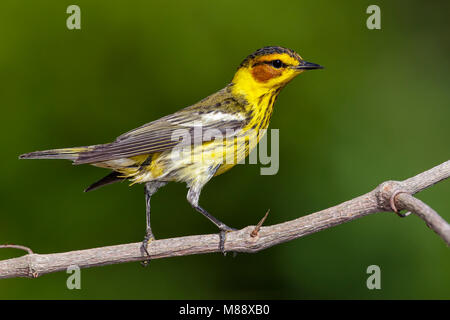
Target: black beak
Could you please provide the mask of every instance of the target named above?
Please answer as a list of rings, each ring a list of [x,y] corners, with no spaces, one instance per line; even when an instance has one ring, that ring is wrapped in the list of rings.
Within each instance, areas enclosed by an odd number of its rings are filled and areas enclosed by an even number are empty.
[[[306,70],[319,69],[323,69],[324,67],[320,65],[313,63],[305,61],[302,61],[300,64],[294,67],[293,68],[297,70]]]

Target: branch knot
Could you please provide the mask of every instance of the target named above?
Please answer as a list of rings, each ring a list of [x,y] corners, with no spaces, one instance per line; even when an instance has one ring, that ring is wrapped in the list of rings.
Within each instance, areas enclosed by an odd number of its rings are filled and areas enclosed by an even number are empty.
[[[390,180],[382,183],[375,189],[377,190],[375,194],[377,202],[377,206],[381,209],[385,211],[392,211],[396,212],[396,208],[392,206],[392,200],[398,193],[403,192],[401,182],[397,181]]]

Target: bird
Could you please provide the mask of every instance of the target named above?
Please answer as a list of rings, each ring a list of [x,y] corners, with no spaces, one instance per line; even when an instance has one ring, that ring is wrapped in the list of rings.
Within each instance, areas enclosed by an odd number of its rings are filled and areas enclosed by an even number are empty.
[[[257,145],[269,125],[275,101],[283,88],[292,80],[304,71],[324,68],[320,65],[306,61],[294,50],[279,46],[267,46],[257,50],[245,58],[238,67],[230,83],[220,90],[192,105],[120,135],[112,143],[39,151],[19,155],[19,159],[62,159],[71,160],[74,165],[88,164],[98,167],[110,169],[111,173],[88,187],[85,192],[91,191],[106,185],[127,179],[131,184],[140,183],[145,185],[146,221],[146,229],[141,248],[149,257],[148,246],[155,238],[151,226],[151,207],[150,202],[152,195],[169,182],[184,182],[188,188],[187,199],[191,206],[218,227],[220,237],[219,248],[225,255],[225,239],[227,232],[236,231],[215,217],[198,204],[202,189],[211,179],[229,170],[246,157]]]

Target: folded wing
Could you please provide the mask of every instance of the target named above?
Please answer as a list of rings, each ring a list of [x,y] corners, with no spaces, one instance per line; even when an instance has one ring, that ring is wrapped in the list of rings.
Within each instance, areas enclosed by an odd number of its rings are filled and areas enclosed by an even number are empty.
[[[242,112],[243,108],[237,101],[230,100],[227,104],[227,109],[219,108],[221,102],[217,102],[217,98],[211,96],[197,104],[142,126],[126,133],[118,137],[114,142],[97,146],[93,149],[82,153],[74,163],[75,164],[95,163],[147,154],[157,153],[172,149],[176,146],[180,146],[193,143],[193,141],[205,141],[205,132],[214,129],[219,131],[224,138],[237,134],[235,132],[244,126],[247,122]],[[188,134],[191,139],[183,139]]]

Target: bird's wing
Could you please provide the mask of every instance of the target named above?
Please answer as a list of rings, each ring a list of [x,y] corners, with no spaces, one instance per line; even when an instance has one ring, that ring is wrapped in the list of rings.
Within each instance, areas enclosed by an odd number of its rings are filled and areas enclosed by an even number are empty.
[[[80,154],[79,158],[73,162],[76,164],[95,163],[117,159],[133,157],[139,155],[155,153],[169,150],[177,146],[189,145],[195,142],[200,141],[211,140],[211,137],[204,139],[205,131],[212,129],[218,130],[223,138],[227,138],[237,130],[243,127],[247,122],[246,118],[241,113],[243,107],[234,99],[228,101],[226,109],[220,108],[216,99],[211,99],[212,95],[197,104],[181,110],[175,113],[144,125],[120,136],[112,143],[97,146],[92,150]],[[186,139],[187,135],[191,139]]]

